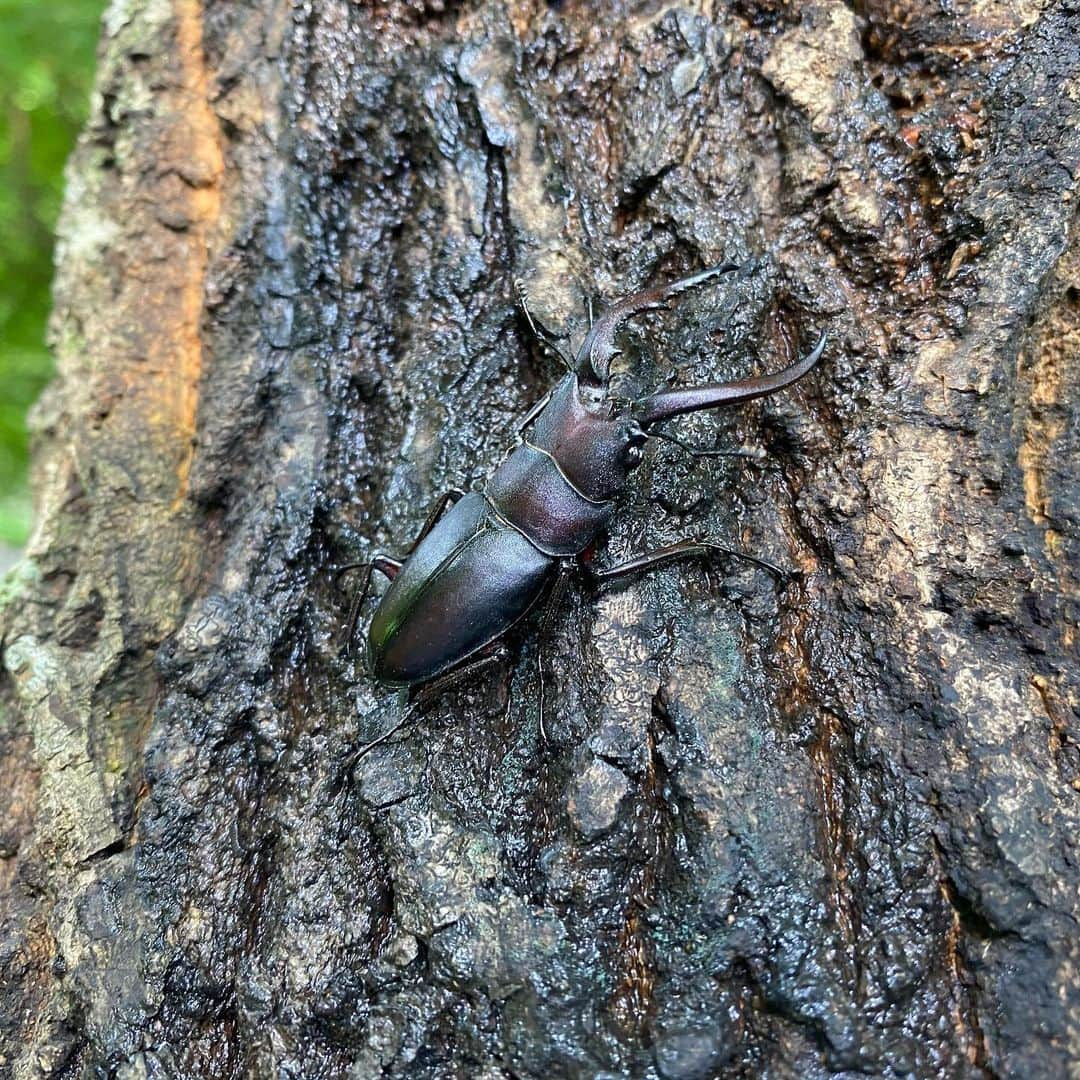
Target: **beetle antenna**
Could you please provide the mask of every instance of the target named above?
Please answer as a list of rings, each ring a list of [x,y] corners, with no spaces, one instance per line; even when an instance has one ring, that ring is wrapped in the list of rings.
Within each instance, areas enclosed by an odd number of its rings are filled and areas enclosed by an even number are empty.
[[[554,352],[568,371],[573,371],[573,365],[553,336],[543,329],[535,322],[529,309],[527,293],[524,282],[520,279],[515,279],[514,287],[518,302],[532,332],[539,342]]]
[[[761,460],[766,456],[762,449],[748,449],[728,450],[696,447],[668,433],[660,431],[651,431],[648,435],[677,446],[694,457],[735,457],[753,460]]]

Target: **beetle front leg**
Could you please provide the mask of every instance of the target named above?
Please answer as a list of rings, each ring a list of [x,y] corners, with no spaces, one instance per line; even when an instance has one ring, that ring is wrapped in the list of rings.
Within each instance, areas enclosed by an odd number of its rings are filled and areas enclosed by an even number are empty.
[[[541,327],[534,321],[528,305],[528,296],[524,282],[520,279],[515,279],[514,288],[520,308],[535,338],[556,355],[567,371],[573,371],[573,365],[565,354],[556,338],[545,329]]]
[[[548,403],[552,396],[553,390],[549,390],[543,397],[532,406],[528,412],[516,425],[514,431],[516,436],[520,437],[522,432],[531,424]]]

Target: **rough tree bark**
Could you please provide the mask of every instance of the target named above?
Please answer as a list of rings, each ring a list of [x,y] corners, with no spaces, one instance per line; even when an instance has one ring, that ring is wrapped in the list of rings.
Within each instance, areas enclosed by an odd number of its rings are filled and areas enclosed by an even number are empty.
[[[1080,1061],[1078,977],[1077,409],[1069,397],[1080,350],[1075,202],[1080,155],[1080,7],[1064,0],[736,1],[721,5],[292,0],[115,0],[106,17],[93,115],[72,163],[60,244],[54,336],[60,375],[36,411],[38,531],[3,595],[0,1069],[7,1075],[155,1077],[1066,1076]],[[538,319],[573,340],[585,327],[584,305],[727,258],[753,257],[753,271],[625,334],[622,381],[629,388],[779,367],[826,328],[828,359],[794,394],[682,425],[699,443],[761,448],[759,459],[693,459],[662,445],[645,462],[601,561],[690,534],[725,537],[802,572],[787,589],[738,563],[672,567],[598,596],[572,590],[544,643],[532,623],[513,639],[513,661],[443,695],[418,725],[348,770],[349,754],[400,716],[400,699],[373,689],[339,642],[347,605],[334,568],[381,548],[400,551],[441,489],[477,481],[500,459],[513,423],[559,373],[515,311],[513,280],[524,280]],[[538,735],[537,652],[547,656],[547,742]]]

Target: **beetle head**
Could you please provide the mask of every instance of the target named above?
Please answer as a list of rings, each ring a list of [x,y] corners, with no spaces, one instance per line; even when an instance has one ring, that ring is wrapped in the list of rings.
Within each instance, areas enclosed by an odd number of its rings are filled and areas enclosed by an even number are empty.
[[[647,434],[631,413],[632,402],[609,398],[605,387],[582,382],[576,373],[570,373],[556,386],[548,403],[535,419],[529,441],[555,458],[564,474],[588,499],[606,501],[615,495],[631,470],[640,463]]]

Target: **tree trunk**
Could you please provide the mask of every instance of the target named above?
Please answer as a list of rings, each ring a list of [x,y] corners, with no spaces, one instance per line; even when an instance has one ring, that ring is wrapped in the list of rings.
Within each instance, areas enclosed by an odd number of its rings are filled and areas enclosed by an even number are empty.
[[[114,0],[106,18],[93,116],[72,163],[61,235],[53,333],[60,375],[36,411],[38,530],[3,596],[0,1070],[15,1077],[591,1077],[1068,1076],[1080,1061],[1076,403],[1080,310],[1075,204],[1080,168],[1080,11],[1073,0],[710,2],[695,8],[574,3]],[[640,321],[621,339],[620,393],[778,369],[828,331],[826,361],[792,393],[671,426],[701,446],[751,449],[750,458],[693,458],[667,443],[649,452],[596,559],[607,563],[687,535],[712,536],[800,572],[786,587],[740,560],[676,565],[600,592],[573,586],[542,634],[537,617],[509,638],[510,659],[438,695],[417,720],[350,767],[355,751],[400,720],[403,700],[364,678],[363,649],[341,649],[350,596],[337,568],[381,550],[403,552],[441,490],[477,483],[500,461],[518,419],[560,373],[514,305],[520,279],[535,319],[570,344],[581,340],[589,297],[601,303],[728,258],[747,270]]]

